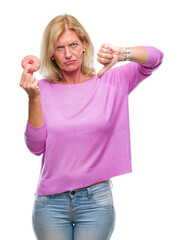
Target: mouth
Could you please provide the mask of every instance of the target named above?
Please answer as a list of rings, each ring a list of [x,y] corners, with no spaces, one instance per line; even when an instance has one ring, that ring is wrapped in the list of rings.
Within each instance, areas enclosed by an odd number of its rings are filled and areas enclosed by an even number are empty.
[[[76,62],[76,60],[70,60],[72,61],[68,61],[63,64],[68,64],[66,65],[71,64],[72,64]]]

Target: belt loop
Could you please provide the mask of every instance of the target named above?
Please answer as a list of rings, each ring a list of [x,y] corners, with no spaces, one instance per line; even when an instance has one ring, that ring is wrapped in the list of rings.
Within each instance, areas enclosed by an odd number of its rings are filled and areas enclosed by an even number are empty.
[[[111,179],[109,179],[110,183],[111,189],[113,188],[113,184]]]
[[[93,194],[92,193],[90,187],[88,188],[86,188],[88,193],[88,198],[90,199]]]

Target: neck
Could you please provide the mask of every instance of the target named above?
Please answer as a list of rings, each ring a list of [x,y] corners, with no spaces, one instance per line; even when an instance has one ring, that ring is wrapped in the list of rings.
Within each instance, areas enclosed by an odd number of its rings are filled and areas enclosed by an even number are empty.
[[[76,69],[75,71],[69,72],[62,71],[62,72],[64,79],[64,84],[76,84],[82,82],[85,76],[82,74],[80,68]]]

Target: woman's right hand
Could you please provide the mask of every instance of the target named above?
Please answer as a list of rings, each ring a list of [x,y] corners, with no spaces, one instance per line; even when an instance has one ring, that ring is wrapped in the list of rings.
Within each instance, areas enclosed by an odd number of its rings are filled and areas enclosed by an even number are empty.
[[[29,99],[34,99],[41,96],[41,91],[38,85],[38,83],[39,81],[34,77],[32,73],[28,73],[30,66],[31,65],[27,65],[22,74],[21,78],[20,83],[19,85],[24,88],[24,89],[27,93],[29,97]]]

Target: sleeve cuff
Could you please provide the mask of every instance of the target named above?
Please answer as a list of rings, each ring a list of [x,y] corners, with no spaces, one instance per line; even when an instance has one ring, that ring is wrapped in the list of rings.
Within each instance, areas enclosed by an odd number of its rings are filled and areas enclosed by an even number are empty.
[[[161,51],[154,47],[147,46],[143,46],[148,52],[149,57],[147,62],[145,64],[141,64],[146,67],[152,68],[157,65],[157,63],[161,62],[163,58],[164,55],[163,54]]]
[[[26,137],[33,140],[37,141],[41,141],[46,139],[46,125],[44,121],[44,124],[40,127],[35,127],[31,125],[27,122],[26,128],[25,131],[25,137]]]

